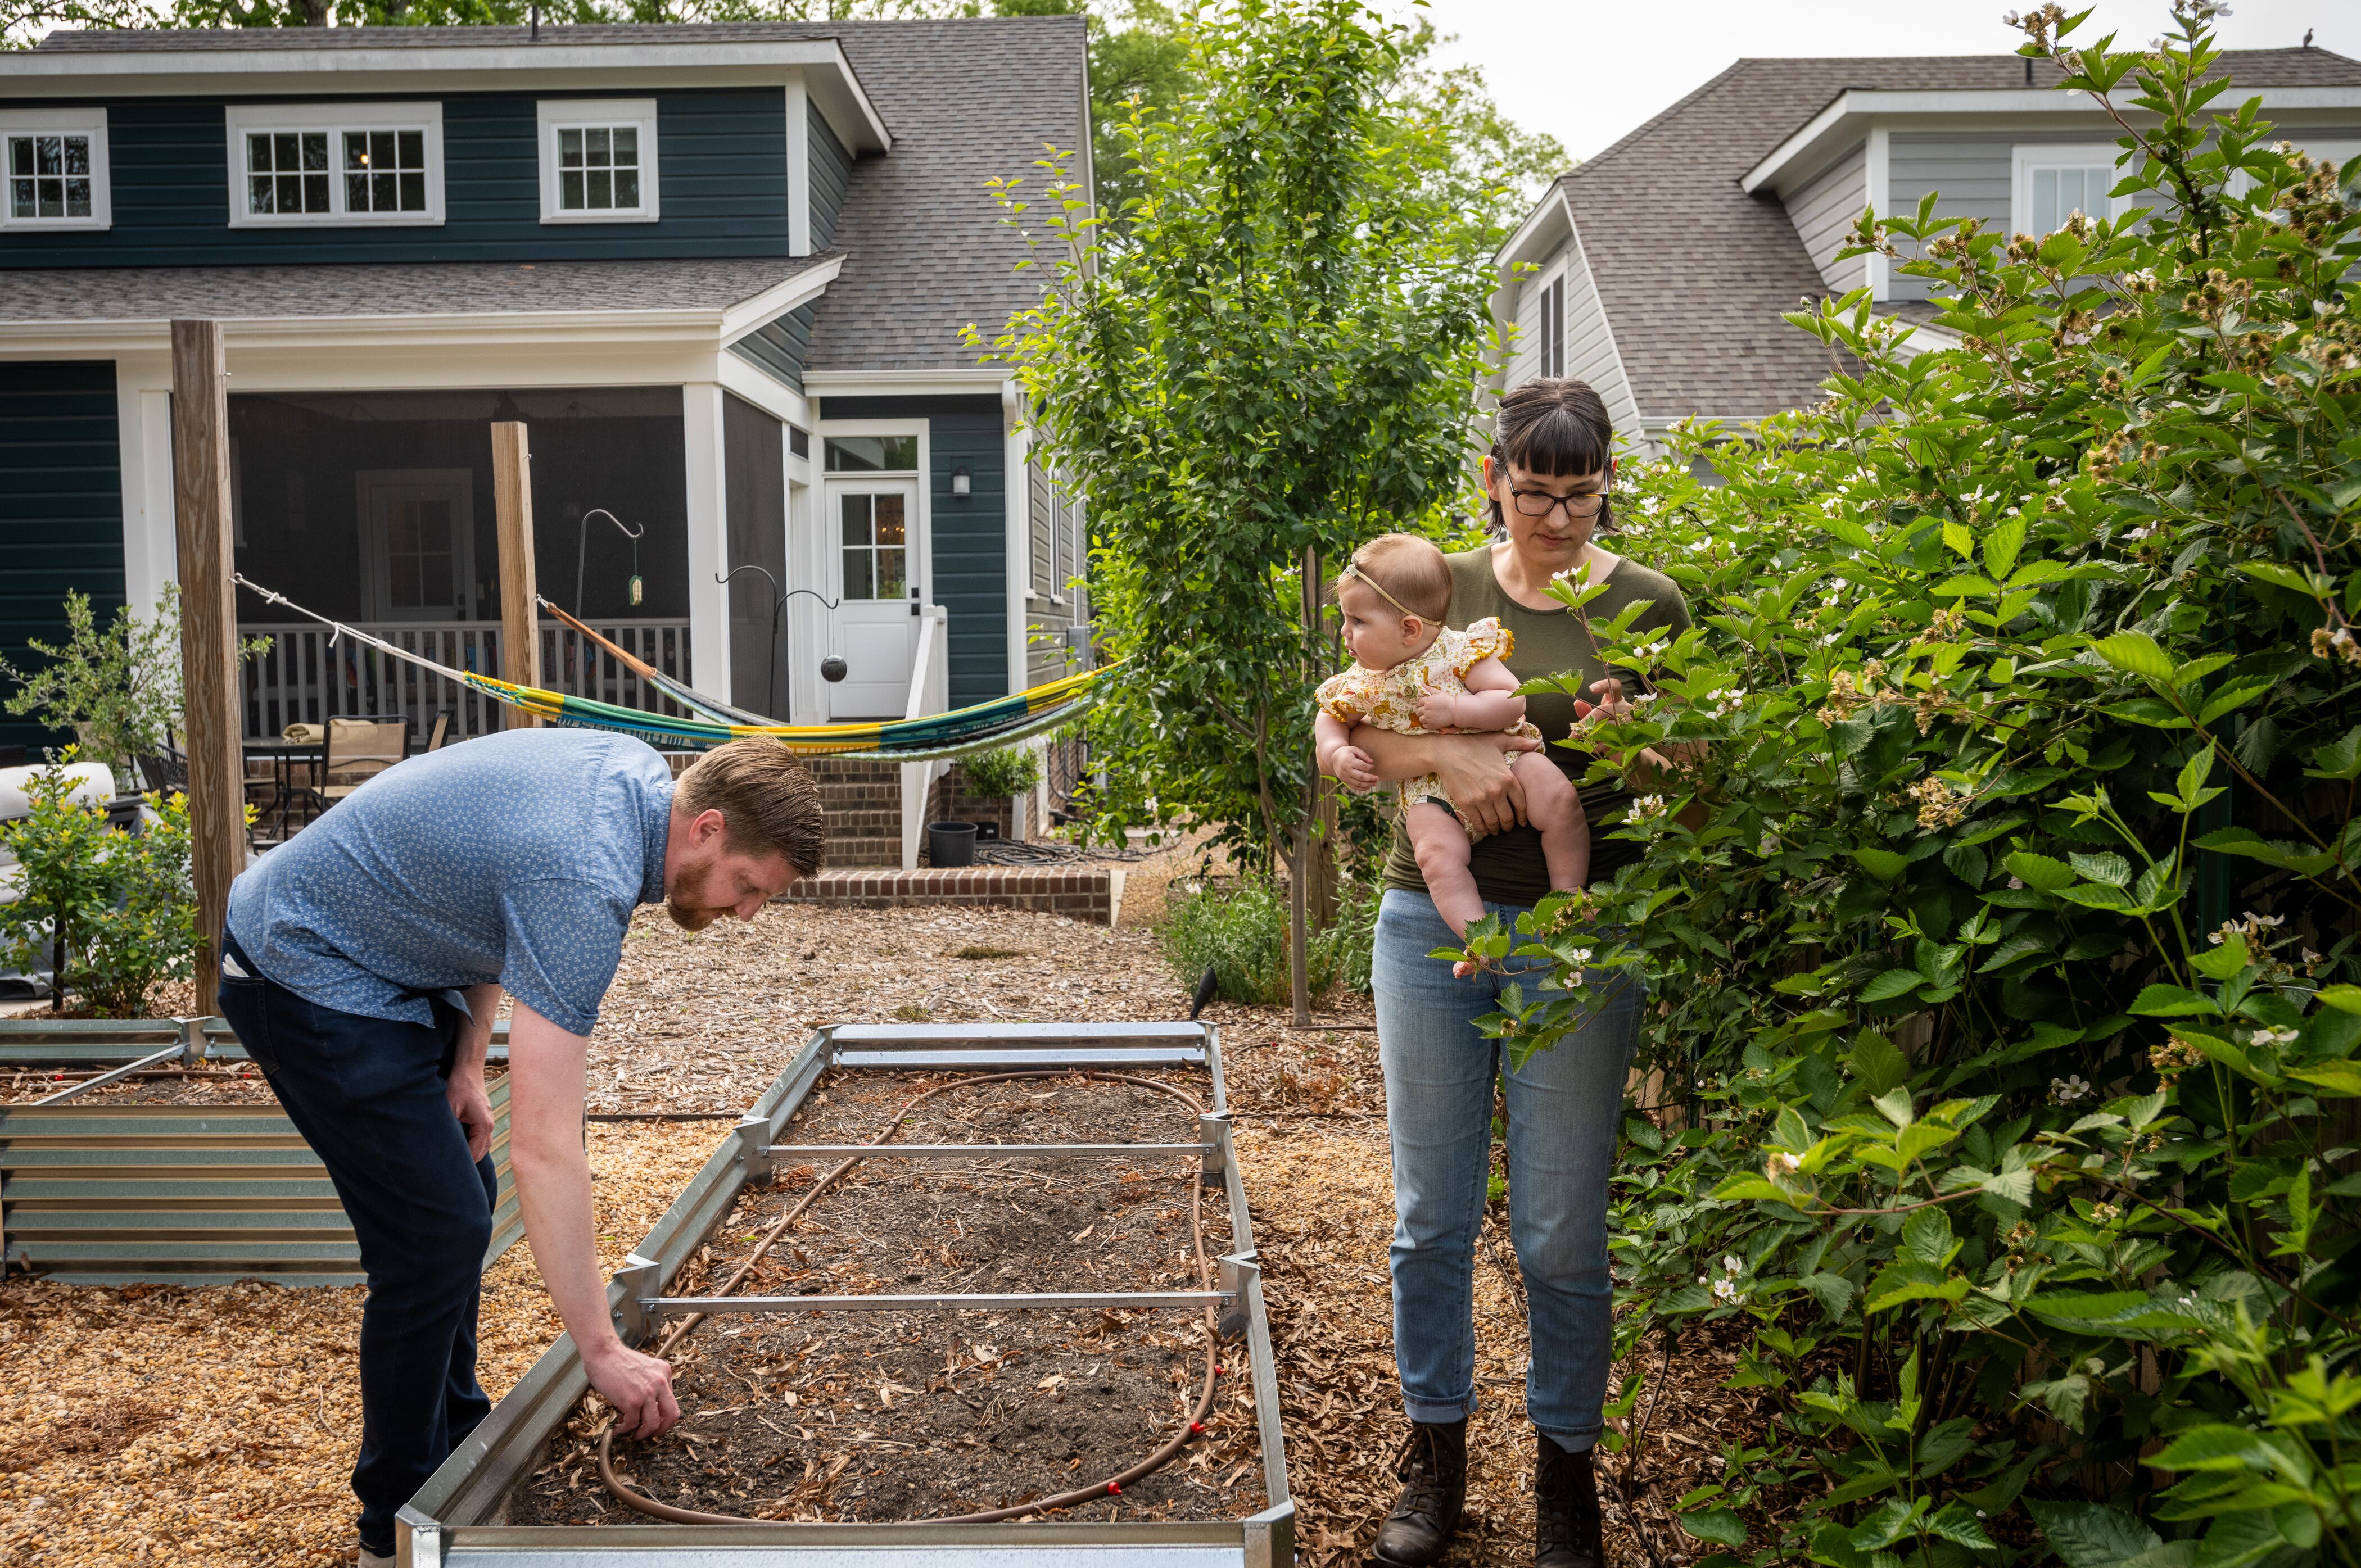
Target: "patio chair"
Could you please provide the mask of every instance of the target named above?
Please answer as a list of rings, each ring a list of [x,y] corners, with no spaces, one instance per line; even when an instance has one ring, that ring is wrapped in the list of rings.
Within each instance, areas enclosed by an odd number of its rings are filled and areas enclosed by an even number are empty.
[[[137,758],[137,765],[148,790],[168,795],[175,792],[185,794],[188,788],[188,763],[185,755],[167,740],[161,754]]]
[[[379,721],[335,717],[327,723],[322,787],[313,792],[323,812],[351,795],[376,775],[409,757],[412,739],[408,718]]]
[[[445,742],[451,721],[451,714],[443,711],[435,716],[427,741],[423,749],[425,752],[431,753],[439,751]]]

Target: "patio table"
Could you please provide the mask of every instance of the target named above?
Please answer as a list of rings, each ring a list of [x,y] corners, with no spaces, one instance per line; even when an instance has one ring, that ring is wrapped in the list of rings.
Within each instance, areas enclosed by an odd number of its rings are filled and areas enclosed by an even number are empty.
[[[246,742],[243,749],[246,757],[266,757],[271,762],[278,801],[277,820],[278,840],[283,842],[287,836],[287,823],[295,790],[294,773],[299,762],[305,769],[307,791],[321,787],[321,771],[324,762],[325,741],[277,740]]]

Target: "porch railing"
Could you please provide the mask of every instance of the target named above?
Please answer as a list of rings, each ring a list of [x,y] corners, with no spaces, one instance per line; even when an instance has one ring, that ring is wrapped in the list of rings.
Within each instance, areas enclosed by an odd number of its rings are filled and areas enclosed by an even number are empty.
[[[278,738],[291,722],[323,723],[331,717],[410,718],[421,743],[439,713],[452,715],[451,738],[473,737],[500,729],[499,703],[479,692],[349,639],[331,642],[334,632],[312,625],[249,624],[239,627],[242,637],[270,637],[270,651],[248,663],[244,670],[244,733],[250,741]],[[610,655],[566,628],[545,621],[540,629],[543,684],[566,694],[677,717],[685,710]],[[450,668],[500,676],[501,631],[498,622],[355,622],[357,629]],[[686,619],[654,619],[623,622],[594,622],[598,632],[667,675],[685,681],[689,677],[689,631]]]

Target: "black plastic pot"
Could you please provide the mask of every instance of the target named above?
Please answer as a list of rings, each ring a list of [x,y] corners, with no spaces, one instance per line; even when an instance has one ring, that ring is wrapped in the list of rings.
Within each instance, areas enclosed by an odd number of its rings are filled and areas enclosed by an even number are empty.
[[[978,832],[976,825],[970,822],[944,821],[930,824],[928,830],[928,856],[931,866],[938,868],[972,866],[975,863],[975,852]]]

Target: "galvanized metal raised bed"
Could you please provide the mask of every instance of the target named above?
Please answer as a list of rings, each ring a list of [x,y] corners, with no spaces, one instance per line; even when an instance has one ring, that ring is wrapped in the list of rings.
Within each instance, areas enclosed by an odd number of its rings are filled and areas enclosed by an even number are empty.
[[[812,1524],[514,1526],[505,1522],[511,1493],[537,1468],[555,1432],[589,1386],[570,1338],[562,1336],[399,1514],[397,1560],[405,1568],[598,1568],[653,1561],[671,1568],[754,1568],[757,1563],[872,1568],[1282,1568],[1293,1561],[1294,1507],[1289,1491],[1275,1369],[1245,1192],[1231,1146],[1217,1030],[1195,1024],[846,1025],[819,1030],[739,1124],[609,1284],[609,1301],[620,1332],[633,1344],[684,1306],[664,1294],[681,1268],[726,1218],[748,1180],[766,1176],[783,1127],[829,1069],[991,1072],[1036,1069],[1201,1067],[1210,1074],[1213,1111],[1200,1126],[1208,1176],[1218,1170],[1227,1199],[1234,1251],[1223,1260],[1219,1306],[1225,1331],[1242,1340],[1248,1358],[1268,1508],[1247,1519],[1209,1521]],[[892,1298],[901,1310],[989,1304],[1004,1310],[1065,1305],[1080,1299],[1067,1296]],[[875,1307],[882,1299],[797,1297],[797,1310]]]
[[[145,1282],[194,1286],[261,1278],[286,1285],[346,1286],[364,1282],[357,1241],[322,1163],[277,1106],[122,1104],[70,1101],[51,1105],[0,1104],[0,1252],[11,1270],[28,1269],[66,1284],[115,1286]],[[0,1024],[0,1068],[127,1069],[152,1058],[188,1063],[247,1059],[224,1019],[10,1021]],[[502,1074],[488,1089],[495,1120],[492,1152],[500,1181],[486,1267],[523,1234],[509,1164],[508,1086]],[[504,1030],[496,1030],[493,1052],[505,1056]]]

